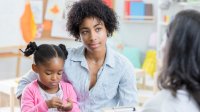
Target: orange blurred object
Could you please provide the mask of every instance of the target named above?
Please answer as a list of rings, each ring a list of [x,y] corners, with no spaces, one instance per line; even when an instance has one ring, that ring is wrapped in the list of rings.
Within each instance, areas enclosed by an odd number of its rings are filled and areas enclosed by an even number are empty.
[[[111,8],[113,8],[113,0],[103,0],[104,3]]]
[[[57,14],[59,11],[59,9],[57,5],[55,5],[51,10],[52,13]]]
[[[23,14],[20,20],[20,24],[23,37],[25,41],[25,42],[29,43],[29,42],[34,40],[36,35],[36,25],[35,23],[33,14],[31,9],[30,2],[27,2],[25,6],[25,9]]]
[[[43,27],[45,31],[50,31],[52,26],[52,21],[48,20],[44,20]]]

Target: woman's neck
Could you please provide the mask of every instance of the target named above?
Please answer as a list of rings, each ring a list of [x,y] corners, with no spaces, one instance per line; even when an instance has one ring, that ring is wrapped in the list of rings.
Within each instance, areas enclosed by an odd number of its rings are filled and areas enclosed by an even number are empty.
[[[87,51],[85,52],[85,56],[87,60],[94,64],[97,64],[104,63],[106,55],[106,50],[103,52],[91,52]]]

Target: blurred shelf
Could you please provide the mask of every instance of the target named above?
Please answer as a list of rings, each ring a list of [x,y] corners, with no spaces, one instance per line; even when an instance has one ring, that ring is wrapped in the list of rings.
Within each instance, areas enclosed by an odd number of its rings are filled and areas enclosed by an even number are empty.
[[[123,21],[127,22],[140,23],[155,23],[155,21],[154,16],[124,16],[124,20]]]
[[[192,6],[197,7],[195,6],[200,7],[200,2],[179,2],[178,4],[182,6]]]
[[[145,21],[146,20],[154,20],[154,16],[124,16],[124,19],[139,19],[140,21],[140,19]]]
[[[76,40],[73,38],[69,38],[55,37],[40,37],[42,38],[37,38],[34,40],[39,41],[44,41],[57,40]]]
[[[164,22],[159,23],[163,26],[168,26],[170,24],[166,22]]]
[[[0,53],[0,55],[1,59],[2,58],[15,57],[20,55],[20,54],[12,52],[4,52]]]

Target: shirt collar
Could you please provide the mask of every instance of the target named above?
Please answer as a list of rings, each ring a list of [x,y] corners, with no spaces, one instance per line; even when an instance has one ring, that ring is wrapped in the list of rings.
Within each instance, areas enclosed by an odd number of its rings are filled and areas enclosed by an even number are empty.
[[[114,52],[107,43],[106,46],[106,50],[107,48],[106,55],[105,64],[111,67],[112,68],[114,68],[115,64],[115,62],[114,58],[115,60],[114,55],[115,53]]]
[[[81,62],[85,60],[84,51],[84,46],[82,46],[76,50],[72,55],[72,56],[71,60],[76,61],[80,61]]]

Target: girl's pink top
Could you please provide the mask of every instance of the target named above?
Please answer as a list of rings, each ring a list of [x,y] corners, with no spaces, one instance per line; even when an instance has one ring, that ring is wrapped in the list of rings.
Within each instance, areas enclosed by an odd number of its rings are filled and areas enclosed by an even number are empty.
[[[48,110],[48,109],[47,105],[45,101],[42,97],[39,90],[39,86],[37,82],[37,80],[36,80],[31,83],[27,85],[27,86],[24,90],[22,94],[21,103],[21,111],[24,112],[47,112]],[[77,96],[71,84],[61,81],[60,83],[62,88],[63,94],[63,99],[62,99],[64,103],[66,103],[66,99],[69,98],[70,98],[73,103],[73,107],[71,111],[69,112],[80,112],[80,110],[78,106],[77,100]]]

